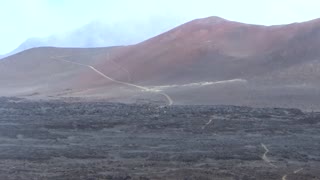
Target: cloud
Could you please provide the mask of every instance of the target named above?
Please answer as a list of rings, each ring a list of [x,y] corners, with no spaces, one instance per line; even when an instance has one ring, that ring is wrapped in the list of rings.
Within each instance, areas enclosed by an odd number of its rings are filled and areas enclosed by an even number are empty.
[[[163,17],[179,19],[187,21],[197,18],[212,16],[220,16],[227,19],[254,24],[263,24],[265,25],[289,23],[299,21],[304,21],[320,17],[320,12],[318,8],[320,5],[320,1],[316,0],[300,1],[302,0],[243,0],[239,1],[229,0],[163,0],[92,0],[88,1],[76,0],[10,0],[1,2],[0,11],[0,23],[1,21],[0,36],[1,41],[0,48],[0,54],[10,51],[26,39],[32,37],[42,37],[71,30],[84,25],[96,19],[104,20],[108,24],[119,23],[147,21],[159,16]]]

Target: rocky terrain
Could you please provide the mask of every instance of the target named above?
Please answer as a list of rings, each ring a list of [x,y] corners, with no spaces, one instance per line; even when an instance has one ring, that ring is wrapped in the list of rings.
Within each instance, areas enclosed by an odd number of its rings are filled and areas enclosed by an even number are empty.
[[[12,180],[25,179],[79,180],[108,179],[191,179],[255,180],[259,179],[305,180],[320,179],[319,169],[320,165],[320,113],[312,112],[303,112],[297,109],[257,108],[230,106],[167,106],[151,104],[125,104],[105,102],[87,102],[79,100],[51,101],[31,101],[15,98],[0,98],[0,179]]]

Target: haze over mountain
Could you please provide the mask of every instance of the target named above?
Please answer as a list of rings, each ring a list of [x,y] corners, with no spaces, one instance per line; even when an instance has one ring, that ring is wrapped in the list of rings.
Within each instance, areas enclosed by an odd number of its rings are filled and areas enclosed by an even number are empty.
[[[28,39],[15,49],[7,54],[0,55],[0,59],[17,53],[31,48],[40,47],[77,47],[81,48],[104,47],[110,46],[129,45],[138,43],[164,32],[169,30],[183,23],[183,21],[178,19],[172,18],[170,19],[162,17],[154,17],[146,20],[136,21],[126,21],[115,23],[110,23],[99,20],[94,21],[79,28],[69,32],[57,34],[47,37],[41,38],[37,37]]]
[[[167,32],[136,45],[89,49],[47,48],[41,48],[31,49],[4,59],[0,64],[0,83],[7,86],[0,89],[0,95],[36,98],[45,98],[80,97],[106,99],[111,101],[134,102],[144,99],[155,101],[168,101],[168,95],[175,104],[229,104],[240,105],[297,107],[305,109],[320,109],[320,84],[318,80],[320,76],[320,19],[311,21],[286,25],[268,26],[253,25],[230,21],[217,17],[210,17],[189,22]]]

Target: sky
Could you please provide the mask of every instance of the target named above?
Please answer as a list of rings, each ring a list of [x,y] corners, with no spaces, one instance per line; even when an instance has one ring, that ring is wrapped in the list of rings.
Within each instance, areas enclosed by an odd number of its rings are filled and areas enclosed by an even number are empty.
[[[137,22],[149,20],[155,17],[163,17],[169,19],[179,19],[186,22],[194,19],[212,16],[218,16],[230,20],[253,24],[270,25],[286,24],[296,22],[300,22],[320,18],[320,0],[2,0],[0,6],[0,20],[1,24],[0,31],[0,54],[4,54],[14,49],[27,39],[33,37],[44,37],[73,30],[95,20],[99,20],[108,23],[116,23]]]

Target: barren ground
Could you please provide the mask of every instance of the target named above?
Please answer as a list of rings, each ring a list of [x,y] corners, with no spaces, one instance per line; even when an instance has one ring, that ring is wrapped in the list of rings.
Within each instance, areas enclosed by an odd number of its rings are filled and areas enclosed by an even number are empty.
[[[172,106],[168,107],[152,104],[138,104],[130,105],[104,102],[58,101],[29,101],[12,98],[0,98],[0,179],[10,180],[17,179],[50,179],[59,180],[66,179],[70,180],[111,179],[212,179],[235,180],[278,179],[289,180],[320,179],[320,113],[303,112],[297,109],[280,109],[272,108],[258,109],[246,107],[226,106]]]

